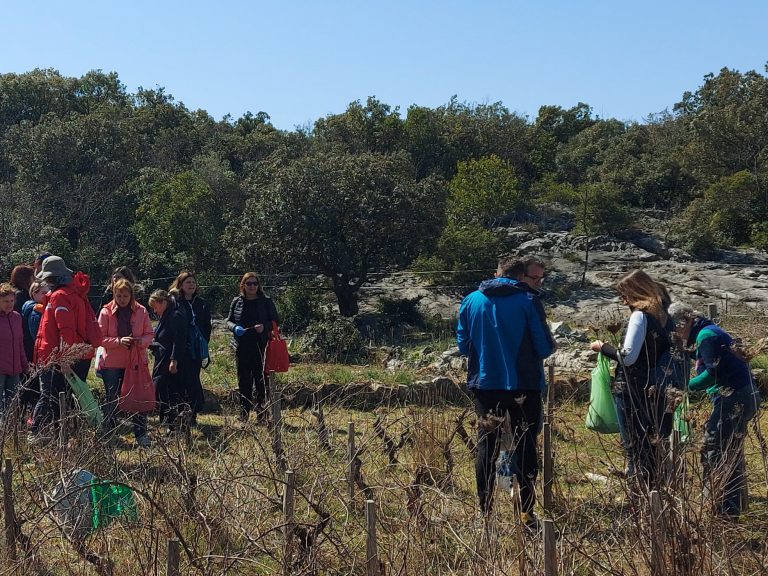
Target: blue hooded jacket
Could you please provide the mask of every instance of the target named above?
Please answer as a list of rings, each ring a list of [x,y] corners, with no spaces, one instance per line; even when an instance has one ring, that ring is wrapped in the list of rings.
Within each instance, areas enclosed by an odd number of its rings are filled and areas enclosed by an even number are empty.
[[[543,308],[536,292],[523,283],[507,278],[498,278],[482,282],[479,289],[465,297],[460,307],[457,339],[460,352],[468,357],[468,388],[491,390],[545,390],[545,382],[542,360],[552,354],[555,348],[554,342],[547,326]]]

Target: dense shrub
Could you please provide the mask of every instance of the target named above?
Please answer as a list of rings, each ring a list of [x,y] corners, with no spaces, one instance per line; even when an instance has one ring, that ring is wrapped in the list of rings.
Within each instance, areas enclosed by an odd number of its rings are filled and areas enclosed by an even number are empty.
[[[365,350],[363,339],[352,318],[340,316],[337,312],[328,311],[323,313],[321,317],[308,325],[303,335],[302,342],[302,351],[309,356],[324,362],[349,362],[364,356]]]
[[[442,232],[434,255],[417,259],[413,265],[414,270],[433,273],[428,276],[432,282],[442,284],[450,283],[455,284],[470,285],[488,277],[496,269],[498,257],[505,252],[505,246],[499,234],[476,225],[457,226],[449,224]]]
[[[298,280],[282,290],[276,298],[276,305],[281,321],[282,331],[291,334],[295,334],[304,330],[313,322],[322,317],[318,290],[305,280]]]
[[[383,297],[376,303],[376,308],[386,324],[393,326],[406,324],[411,326],[424,327],[426,323],[424,316],[418,308],[418,298],[397,298]]]

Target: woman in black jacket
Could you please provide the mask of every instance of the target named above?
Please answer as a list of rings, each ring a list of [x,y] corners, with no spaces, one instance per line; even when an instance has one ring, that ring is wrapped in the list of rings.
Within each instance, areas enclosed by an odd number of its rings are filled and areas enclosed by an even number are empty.
[[[255,272],[247,272],[242,277],[239,285],[240,295],[233,299],[227,320],[227,326],[234,336],[239,391],[241,399],[240,420],[247,421],[250,412],[254,407],[254,389],[255,391],[255,405],[259,407],[259,413],[262,414],[266,396],[266,389],[264,375],[264,362],[265,352],[272,329],[272,322],[279,323],[277,312],[273,301],[265,295],[258,277]]]
[[[184,362],[187,350],[187,319],[180,311],[172,297],[165,290],[154,290],[149,299],[149,303],[153,311],[159,320],[155,328],[153,341],[150,346],[154,356],[154,363],[152,376],[155,384],[159,407],[160,423],[172,431],[174,421],[178,414],[179,407],[183,400],[183,389],[180,380],[179,368]]]
[[[212,326],[210,309],[207,301],[198,295],[198,284],[194,275],[190,272],[185,271],[180,273],[171,285],[169,292],[176,299],[179,309],[186,319],[187,325],[188,350],[184,360],[180,366],[181,379],[185,389],[187,399],[192,409],[192,425],[196,424],[196,415],[203,408],[204,398],[201,380],[201,371],[204,358],[200,358],[194,351],[196,348],[193,341],[198,329],[207,342],[210,341]]]

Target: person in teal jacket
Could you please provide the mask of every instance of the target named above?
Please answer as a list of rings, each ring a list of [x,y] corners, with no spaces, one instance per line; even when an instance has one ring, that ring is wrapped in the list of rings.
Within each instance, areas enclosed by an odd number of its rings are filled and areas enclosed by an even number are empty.
[[[468,388],[473,395],[478,421],[478,441],[476,461],[476,479],[481,512],[486,515],[490,512],[495,481],[495,462],[498,455],[497,444],[501,424],[508,413],[511,421],[515,460],[522,504],[523,522],[527,525],[535,524],[533,513],[535,498],[534,486],[538,471],[536,439],[542,414],[542,392],[545,388],[543,362],[555,349],[554,340],[549,332],[538,292],[523,279],[541,279],[545,273],[543,263],[537,259],[521,260],[505,258],[500,260],[495,279],[482,282],[477,290],[465,297],[460,307],[457,334],[459,351],[468,357]]]
[[[696,374],[689,382],[689,390],[707,392],[714,407],[705,429],[701,455],[706,488],[715,498],[715,512],[733,520],[737,520],[742,509],[742,489],[746,481],[744,466],[743,445],[747,424],[756,414],[760,401],[759,393],[753,385],[749,364],[733,347],[733,338],[724,330],[685,304],[675,302],[670,308],[670,314],[675,322],[678,334],[693,350]]]

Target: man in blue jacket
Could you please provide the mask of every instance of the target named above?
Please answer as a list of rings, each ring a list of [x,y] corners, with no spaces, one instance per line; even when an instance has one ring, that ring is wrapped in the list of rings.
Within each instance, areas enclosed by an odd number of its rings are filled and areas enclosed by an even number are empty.
[[[457,338],[460,352],[468,357],[468,387],[473,395],[478,421],[478,441],[476,463],[476,477],[479,502],[482,513],[486,515],[490,512],[495,484],[495,463],[498,455],[497,443],[506,414],[510,416],[514,457],[517,464],[522,506],[522,520],[528,527],[537,524],[533,509],[535,501],[535,483],[538,472],[537,437],[542,416],[542,393],[545,388],[543,361],[556,349],[536,290],[544,276],[544,263],[534,258],[519,259],[501,258],[494,279],[482,282],[477,290],[467,296],[460,305]]]

